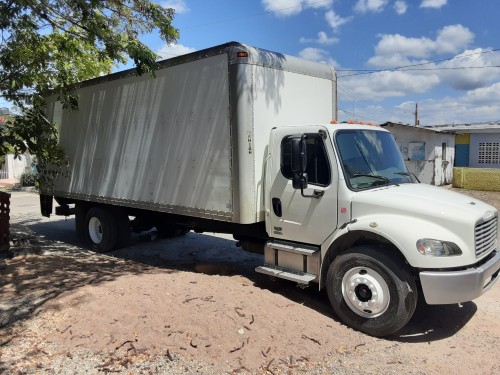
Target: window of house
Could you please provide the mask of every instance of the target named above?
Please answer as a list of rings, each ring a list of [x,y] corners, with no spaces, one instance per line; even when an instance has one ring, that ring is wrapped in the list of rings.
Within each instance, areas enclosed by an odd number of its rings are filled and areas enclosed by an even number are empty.
[[[479,151],[478,164],[500,164],[500,143],[496,142],[480,142],[479,145]]]
[[[330,169],[325,146],[323,140],[319,134],[307,134],[306,142],[307,148],[307,167],[306,171],[308,179],[308,183],[322,186],[326,186],[330,184]],[[291,136],[283,138],[281,145],[281,173],[288,179],[292,179],[293,175],[291,168]]]
[[[442,160],[445,161],[446,159],[447,154],[446,156],[447,143],[445,142],[444,142],[442,144]]]

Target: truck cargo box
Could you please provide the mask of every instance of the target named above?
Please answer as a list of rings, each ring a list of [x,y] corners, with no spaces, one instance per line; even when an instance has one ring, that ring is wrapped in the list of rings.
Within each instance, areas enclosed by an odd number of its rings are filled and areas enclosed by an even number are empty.
[[[56,180],[54,196],[227,221],[246,225],[264,220],[262,186],[264,181],[263,170],[270,128],[283,125],[324,123],[336,117],[336,80],[334,70],[329,66],[233,42],[227,44],[162,61],[154,79],[151,75],[136,76],[133,69],[82,82],[77,90],[79,110],[64,110],[54,97],[48,98],[47,116],[59,126],[61,143],[69,158],[71,173]]]

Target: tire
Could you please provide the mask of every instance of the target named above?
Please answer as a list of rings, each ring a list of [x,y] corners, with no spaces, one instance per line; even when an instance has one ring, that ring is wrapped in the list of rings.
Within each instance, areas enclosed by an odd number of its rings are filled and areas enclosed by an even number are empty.
[[[333,309],[342,322],[355,329],[373,336],[380,337],[392,334],[403,328],[413,315],[418,301],[418,292],[416,283],[406,266],[386,253],[367,246],[357,246],[338,256],[330,265],[327,276],[327,293]]]
[[[85,230],[86,240],[92,250],[102,253],[110,251],[114,249],[118,238],[118,227],[116,219],[110,210],[98,207],[91,207],[87,213],[85,222],[86,232]]]

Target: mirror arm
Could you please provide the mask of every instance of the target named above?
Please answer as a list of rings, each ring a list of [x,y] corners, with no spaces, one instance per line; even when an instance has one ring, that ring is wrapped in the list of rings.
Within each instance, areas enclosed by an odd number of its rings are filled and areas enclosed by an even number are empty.
[[[302,186],[301,188],[301,193],[302,197],[309,198],[314,198],[318,199],[322,197],[324,195],[324,191],[320,190],[314,190],[313,195],[308,195],[304,194],[304,190]]]

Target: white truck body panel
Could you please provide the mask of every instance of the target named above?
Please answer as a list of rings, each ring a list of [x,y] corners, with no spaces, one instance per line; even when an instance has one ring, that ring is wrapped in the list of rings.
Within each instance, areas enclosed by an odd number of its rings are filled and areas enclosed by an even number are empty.
[[[70,173],[56,182],[54,195],[83,200],[110,203],[165,212],[247,224],[264,221],[264,205],[262,193],[264,160],[270,128],[288,123],[327,122],[336,115],[336,84],[334,71],[328,66],[235,43],[225,45],[164,61],[154,78],[148,76],[136,77],[129,71],[99,78],[82,84],[78,91],[80,108],[76,111],[62,110],[55,97],[48,99],[47,117],[60,126],[60,141],[69,158]],[[237,51],[247,52],[248,57],[236,58]]]

